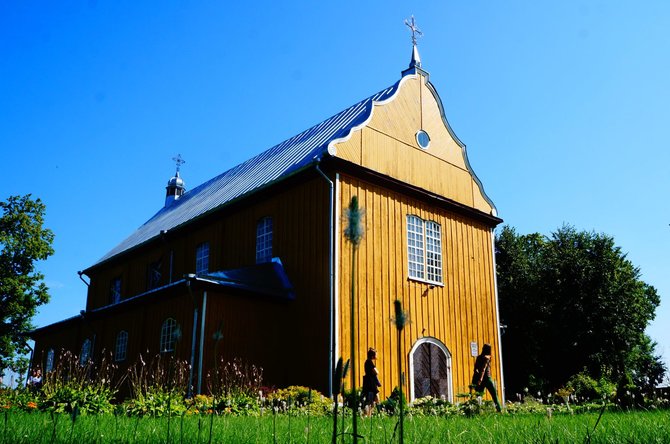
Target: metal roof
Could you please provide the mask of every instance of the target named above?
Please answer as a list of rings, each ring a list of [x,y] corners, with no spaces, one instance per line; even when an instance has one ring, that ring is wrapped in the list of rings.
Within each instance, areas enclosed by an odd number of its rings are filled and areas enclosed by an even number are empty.
[[[402,79],[393,85],[363,100],[301,133],[232,168],[218,176],[185,193],[177,200],[159,210],[156,214],[127,238],[97,261],[94,266],[130,249],[142,244],[160,235],[161,231],[171,230],[222,206],[292,174],[316,162],[327,153],[331,143],[348,137],[353,129],[366,122],[371,115],[374,103],[383,102],[392,98],[398,89]]]

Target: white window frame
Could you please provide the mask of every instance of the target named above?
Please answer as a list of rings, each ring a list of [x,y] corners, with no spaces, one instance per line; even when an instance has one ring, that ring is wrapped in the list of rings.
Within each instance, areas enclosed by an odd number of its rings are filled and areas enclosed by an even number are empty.
[[[203,242],[198,244],[196,248],[196,274],[205,273],[209,272],[209,242]]]
[[[258,264],[272,261],[273,241],[273,222],[272,217],[266,216],[258,221],[256,233],[256,263]]]
[[[115,353],[114,357],[116,362],[124,361],[127,356],[128,332],[124,330],[122,330],[117,334],[115,348]]]
[[[426,264],[427,280],[430,282],[439,283],[443,283],[442,270],[442,253],[441,230],[441,225],[433,221],[425,221],[425,241],[426,248],[425,252],[426,256]]]
[[[163,323],[161,328],[160,343],[160,349],[159,349],[161,353],[170,352],[174,351],[175,347],[176,339],[175,334],[177,330],[178,326],[177,321],[172,318],[167,318]]]
[[[50,372],[52,371],[54,366],[55,352],[53,348],[50,348],[47,352],[47,356],[45,366],[45,373]]]
[[[83,341],[80,356],[80,365],[83,366],[87,365],[91,357],[91,340],[87,338]]]
[[[406,218],[406,226],[408,265],[408,275],[410,279],[416,280],[438,285],[443,285],[441,225],[436,222],[425,220],[415,215],[408,214]]]

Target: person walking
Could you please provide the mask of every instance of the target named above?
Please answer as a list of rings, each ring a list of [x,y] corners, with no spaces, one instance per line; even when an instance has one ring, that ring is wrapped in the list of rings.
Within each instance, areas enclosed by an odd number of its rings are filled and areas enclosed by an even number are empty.
[[[378,377],[378,371],[375,364],[377,357],[377,351],[373,348],[369,348],[367,354],[367,360],[365,361],[364,368],[365,373],[363,379],[363,385],[362,390],[364,398],[364,415],[370,418],[374,407],[379,401],[379,388],[381,384]]]
[[[496,388],[491,376],[491,344],[484,344],[480,355],[476,358],[471,387],[475,389],[476,392],[483,393],[485,389],[489,392],[492,398],[498,412],[501,412],[501,405],[498,399]]]

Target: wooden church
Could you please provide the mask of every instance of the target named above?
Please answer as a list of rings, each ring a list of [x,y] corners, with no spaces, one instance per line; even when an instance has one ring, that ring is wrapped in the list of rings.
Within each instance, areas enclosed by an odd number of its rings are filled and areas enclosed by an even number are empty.
[[[344,236],[344,212],[355,195],[364,211],[364,235],[356,253],[355,304],[357,367],[362,369],[368,347],[377,348],[382,400],[397,386],[397,334],[393,320],[394,300],[400,300],[410,319],[401,337],[405,394],[411,400],[429,395],[455,401],[457,392],[467,391],[476,355],[484,343],[490,343],[494,351],[492,374],[500,393],[504,393],[494,257],[494,229],[501,221],[469,163],[464,144],[457,138],[446,119],[443,105],[421,64],[415,41],[410,64],[396,83],[187,192],[179,170],[168,183],[165,204],[148,221],[81,274],[90,278],[86,308],[77,316],[32,331],[35,347],[33,364],[50,371],[64,349],[96,362],[105,349],[123,369],[143,355],[170,352],[192,364],[192,388],[201,392],[206,390],[204,379],[214,360],[214,332],[224,334],[217,353],[228,361],[237,357],[263,368],[264,384],[280,387],[299,383],[330,395],[333,386],[332,370],[339,357],[350,358],[351,248]],[[177,328],[183,337],[174,340]]]

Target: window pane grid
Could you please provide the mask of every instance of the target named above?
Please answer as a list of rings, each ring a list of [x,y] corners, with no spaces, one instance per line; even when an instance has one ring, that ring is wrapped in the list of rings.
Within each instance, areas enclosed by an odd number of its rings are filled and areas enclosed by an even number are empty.
[[[116,278],[112,280],[110,292],[111,292],[111,301],[115,304],[120,302],[121,296],[121,280],[120,278]]]
[[[90,339],[86,339],[83,343],[82,345],[80,357],[80,364],[81,366],[85,366],[88,362],[90,358],[91,347],[91,343]]]
[[[160,353],[174,351],[174,347],[176,340],[175,336],[177,321],[169,317],[163,324],[161,329],[160,346]]]
[[[256,250],[256,262],[261,263],[270,261],[272,257],[272,242],[273,236],[272,217],[265,217],[259,221],[257,227]]]
[[[209,271],[209,242],[205,242],[198,245],[196,251],[196,273],[205,273]]]
[[[438,282],[442,282],[442,263],[441,240],[441,229],[440,225],[431,221],[426,223],[426,254],[427,276],[429,281]]]
[[[423,220],[415,216],[407,216],[408,257],[408,264],[409,276],[413,278],[422,279],[424,278],[424,255],[423,232]]]
[[[49,349],[47,354],[47,358],[45,368],[45,372],[49,372],[53,370],[54,362],[54,356],[55,354],[54,349]]]
[[[116,342],[115,359],[117,361],[122,361],[126,359],[127,347],[128,337],[128,333],[125,331],[121,331],[117,336]]]
[[[417,216],[411,215],[407,215],[408,266],[408,272],[410,278],[440,283],[442,282],[442,259],[441,236],[441,227],[438,223],[430,221],[425,221]]]

